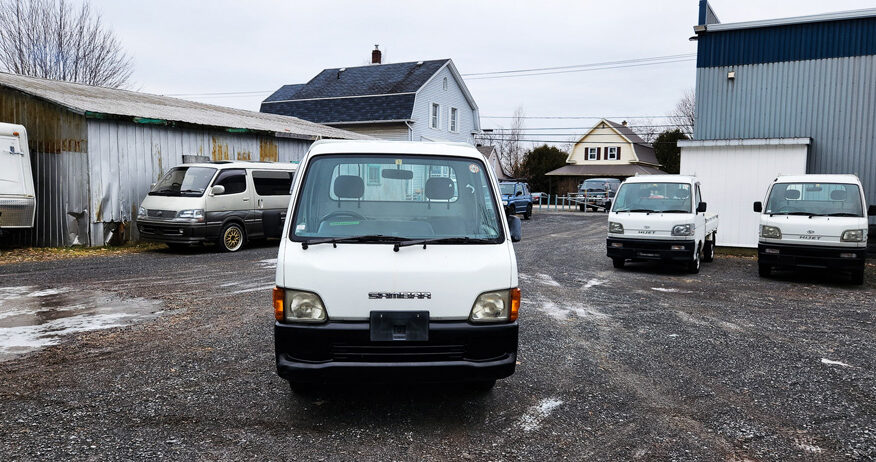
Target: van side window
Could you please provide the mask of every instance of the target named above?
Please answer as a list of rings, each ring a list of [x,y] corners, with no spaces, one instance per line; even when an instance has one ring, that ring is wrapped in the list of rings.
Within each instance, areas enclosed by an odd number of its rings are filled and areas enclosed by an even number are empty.
[[[225,187],[224,195],[241,193],[246,191],[246,174],[245,170],[239,169],[228,169],[220,171],[214,183],[214,186],[221,185]]]
[[[289,196],[294,173],[287,171],[253,171],[252,176],[255,189],[257,194],[262,196],[285,195]]]

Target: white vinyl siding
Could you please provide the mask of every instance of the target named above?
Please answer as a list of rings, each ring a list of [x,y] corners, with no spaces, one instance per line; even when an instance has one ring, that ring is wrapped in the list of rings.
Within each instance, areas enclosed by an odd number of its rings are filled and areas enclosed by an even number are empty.
[[[469,103],[457,81],[448,68],[444,68],[417,93],[412,116],[412,140],[416,141],[427,140],[457,142],[473,142],[472,133],[475,129],[476,125],[475,119],[476,113]],[[431,117],[431,107],[432,103],[440,105],[440,118],[449,118],[446,108],[454,107],[458,109],[456,132],[449,131],[447,121],[440,121],[440,132],[430,127]],[[447,78],[448,86],[447,91],[443,89],[443,78]]]
[[[361,134],[371,136],[380,139],[394,141],[407,141],[411,140],[410,129],[403,123],[390,123],[386,124],[344,124],[336,125],[335,127]]]
[[[430,113],[430,128],[435,129],[440,129],[440,105],[436,103],[432,103]]]

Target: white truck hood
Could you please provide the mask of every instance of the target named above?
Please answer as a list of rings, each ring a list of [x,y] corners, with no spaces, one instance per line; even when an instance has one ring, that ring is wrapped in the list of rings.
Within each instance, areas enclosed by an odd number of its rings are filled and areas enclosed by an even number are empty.
[[[860,217],[839,217],[788,215],[775,215],[763,214],[761,218],[761,225],[778,227],[782,234],[782,239],[768,239],[761,237],[761,241],[767,243],[806,245],[817,246],[832,246],[865,247],[867,238],[868,223],[866,218]],[[841,242],[841,235],[845,230],[864,229],[864,242]]]
[[[205,201],[203,196],[198,197],[182,196],[169,196],[147,195],[140,205],[148,210],[163,210],[176,211],[192,209],[203,209]]]
[[[621,223],[624,228],[624,235],[614,234],[611,236],[627,238],[682,239],[686,238],[693,239],[693,236],[684,237],[680,236],[672,236],[671,231],[674,225],[690,224],[695,222],[695,216],[691,213],[662,213],[626,212],[611,212],[609,216],[609,221]]]
[[[277,286],[314,292],[322,298],[329,320],[368,320],[371,311],[389,310],[410,311],[429,311],[432,320],[463,320],[468,318],[476,298],[483,292],[517,287],[516,259],[509,243],[486,245],[430,245],[424,250],[421,244],[402,248],[394,253],[392,244],[338,244],[336,249],[330,244],[311,245],[305,251],[299,243],[284,239],[278,261]],[[387,299],[369,298],[369,293],[399,293],[429,293],[431,298]]]

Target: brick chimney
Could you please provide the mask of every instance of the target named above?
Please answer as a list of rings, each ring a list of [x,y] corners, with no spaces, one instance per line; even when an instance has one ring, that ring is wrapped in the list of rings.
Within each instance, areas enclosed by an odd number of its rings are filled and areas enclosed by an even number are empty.
[[[372,50],[371,61],[372,64],[381,64],[382,58],[382,54],[380,50],[378,49],[379,45],[375,43],[375,48],[376,49]]]
[[[628,123],[627,122],[625,119],[623,122],[622,120],[622,126],[626,127]]]

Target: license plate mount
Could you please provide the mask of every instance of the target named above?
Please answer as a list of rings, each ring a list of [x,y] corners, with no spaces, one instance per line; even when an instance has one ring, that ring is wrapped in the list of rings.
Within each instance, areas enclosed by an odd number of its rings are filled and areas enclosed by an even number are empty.
[[[374,342],[422,341],[428,341],[429,333],[429,311],[371,311],[370,316],[370,340]]]

